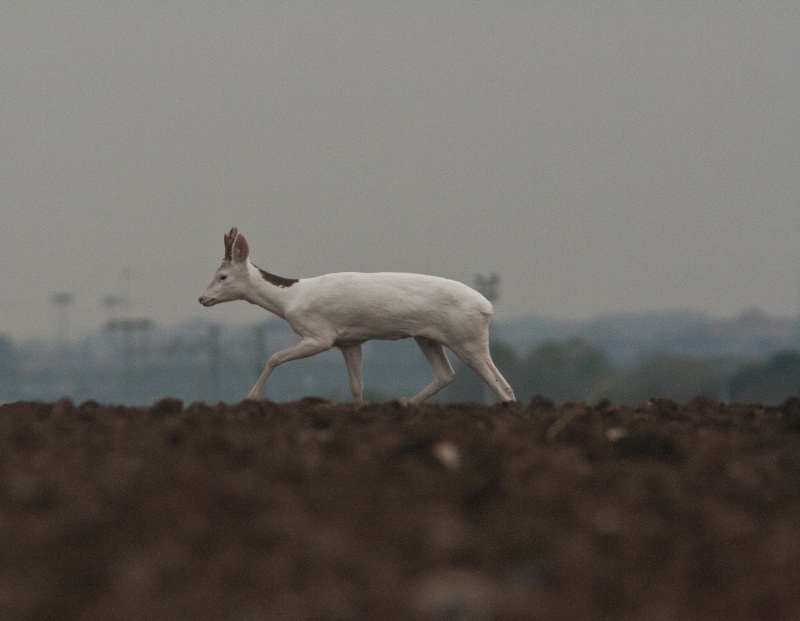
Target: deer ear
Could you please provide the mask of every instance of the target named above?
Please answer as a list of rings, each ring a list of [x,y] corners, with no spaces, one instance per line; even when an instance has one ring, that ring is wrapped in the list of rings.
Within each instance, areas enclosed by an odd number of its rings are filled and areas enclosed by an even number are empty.
[[[230,262],[232,259],[232,249],[233,243],[238,233],[237,228],[233,227],[230,232],[224,235],[224,245],[225,251],[224,260]]]
[[[232,257],[234,262],[244,262],[249,257],[249,247],[244,235],[238,234],[233,242]]]

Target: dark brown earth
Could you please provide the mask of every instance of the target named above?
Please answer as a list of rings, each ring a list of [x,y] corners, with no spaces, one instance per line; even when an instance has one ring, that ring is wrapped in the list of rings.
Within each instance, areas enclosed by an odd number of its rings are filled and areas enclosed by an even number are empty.
[[[164,400],[149,408],[107,407],[92,402],[22,403],[0,406],[0,620],[118,620],[171,619],[250,621],[267,620],[589,620],[800,619],[800,398],[776,407],[725,405],[698,399],[685,406],[657,400],[639,408],[553,404],[538,398],[529,406],[435,405],[412,407],[390,404],[359,407],[311,399],[285,405],[266,402],[211,406]]]

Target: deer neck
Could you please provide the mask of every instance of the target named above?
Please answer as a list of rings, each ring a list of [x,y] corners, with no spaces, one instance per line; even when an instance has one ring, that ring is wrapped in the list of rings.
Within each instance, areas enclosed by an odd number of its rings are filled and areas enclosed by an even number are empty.
[[[248,263],[249,280],[253,284],[250,293],[246,298],[247,301],[262,307],[280,317],[285,319],[285,309],[290,300],[294,295],[295,291],[294,287],[299,280],[277,276],[259,268],[251,263]]]

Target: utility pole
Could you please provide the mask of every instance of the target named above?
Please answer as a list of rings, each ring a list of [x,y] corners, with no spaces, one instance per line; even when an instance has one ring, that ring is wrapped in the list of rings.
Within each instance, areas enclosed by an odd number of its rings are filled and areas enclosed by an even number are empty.
[[[57,343],[55,352],[55,366],[60,369],[62,376],[62,384],[59,390],[63,389],[68,393],[73,392],[73,372],[69,347],[69,310],[75,300],[74,295],[68,292],[58,292],[50,295],[50,302],[56,308],[55,327],[55,336]]]
[[[107,322],[120,318],[117,312],[117,309],[125,309],[127,304],[126,300],[122,296],[108,295],[101,298],[101,305],[106,309],[107,315]]]
[[[476,290],[486,297],[489,301],[493,303],[499,299],[499,288],[500,278],[499,274],[495,272],[485,276],[481,274],[476,274],[474,278],[474,283]]]
[[[69,308],[74,302],[74,295],[68,292],[58,292],[51,295],[50,301],[56,308],[56,337],[59,343],[64,344],[68,341],[69,315]]]

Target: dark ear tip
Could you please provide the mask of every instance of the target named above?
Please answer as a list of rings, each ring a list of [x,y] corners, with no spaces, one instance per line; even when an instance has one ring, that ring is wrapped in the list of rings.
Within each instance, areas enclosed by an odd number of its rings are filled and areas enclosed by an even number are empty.
[[[238,231],[236,227],[232,227],[229,233],[224,235],[225,256],[225,260],[231,260],[231,252],[235,239],[238,235]]]

